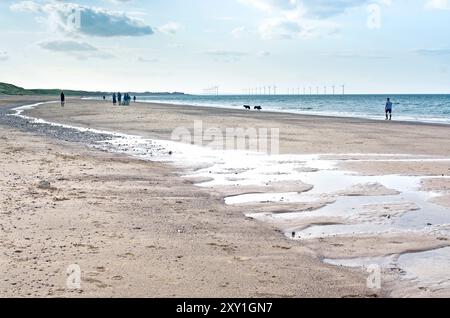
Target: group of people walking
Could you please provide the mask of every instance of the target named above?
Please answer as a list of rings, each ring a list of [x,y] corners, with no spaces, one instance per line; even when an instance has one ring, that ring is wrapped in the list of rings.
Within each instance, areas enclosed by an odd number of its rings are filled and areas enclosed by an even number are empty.
[[[122,95],[119,91],[116,95],[116,93],[113,93],[112,99],[113,101],[113,105],[115,105],[118,103],[119,105],[123,105],[125,106],[130,104],[132,98],[131,97],[128,93],[125,93],[122,97]],[[133,98],[134,103],[137,99],[135,95]]]
[[[130,104],[131,100],[133,99],[133,100],[135,103],[137,99],[135,95],[132,99],[129,93],[125,93],[123,96],[119,91],[117,94],[115,93],[112,94],[113,105],[117,105],[118,102],[119,104],[120,105],[125,106]],[[65,93],[63,92],[61,92],[60,97],[60,103],[61,107],[64,107],[65,105]],[[106,100],[106,96],[103,96],[103,100]]]

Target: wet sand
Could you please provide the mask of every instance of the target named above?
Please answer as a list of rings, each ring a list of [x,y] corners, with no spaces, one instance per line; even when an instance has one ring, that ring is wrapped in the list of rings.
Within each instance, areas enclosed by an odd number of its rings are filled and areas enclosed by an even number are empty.
[[[371,154],[405,154],[450,156],[450,140],[448,136],[450,126],[405,122],[391,122],[346,118],[314,116],[280,113],[250,112],[230,109],[137,103],[129,107],[113,107],[110,102],[90,101],[75,101],[66,105],[63,112],[57,105],[46,105],[29,112],[33,117],[42,118],[57,122],[92,128],[100,128],[112,131],[118,131],[150,138],[163,139],[170,139],[173,130],[178,127],[193,129],[195,120],[202,120],[204,129],[211,127],[228,128],[282,128],[280,132],[280,153],[309,154],[327,154],[331,153],[344,154],[352,153]]]
[[[119,157],[130,165],[143,165],[150,170],[141,171],[138,175],[147,177],[151,180],[166,170],[166,175],[158,180],[163,184],[169,180],[183,186],[175,192],[160,192],[155,204],[162,211],[175,209],[173,194],[188,191],[194,197],[200,196],[206,206],[213,206],[218,210],[200,213],[197,201],[177,211],[184,221],[191,221],[195,224],[209,222],[203,229],[205,238],[226,238],[233,250],[245,251],[231,257],[239,263],[253,265],[244,267],[252,272],[254,276],[244,273],[242,268],[232,270],[239,275],[235,283],[242,287],[242,295],[231,287],[232,283],[226,284],[213,295],[240,296],[276,295],[297,297],[312,296],[364,296],[376,294],[384,296],[446,296],[448,291],[424,290],[421,285],[401,278],[397,273],[386,273],[386,283],[380,291],[365,290],[367,273],[357,268],[346,268],[327,265],[319,261],[325,258],[343,259],[363,257],[381,257],[434,249],[450,245],[448,236],[429,233],[400,233],[363,235],[330,237],[324,236],[316,239],[291,241],[285,235],[282,224],[258,220],[258,217],[245,218],[252,214],[268,215],[318,211],[342,197],[395,196],[398,190],[377,185],[359,183],[314,202],[250,202],[225,206],[224,201],[227,196],[257,193],[308,193],[312,186],[302,182],[275,182],[265,185],[230,186],[214,184],[208,185],[208,173],[181,178],[186,172],[164,164],[138,161],[128,157]],[[450,161],[432,161],[449,157],[450,143],[447,136],[450,129],[448,126],[377,121],[343,118],[331,118],[271,113],[249,113],[239,110],[163,105],[134,105],[130,107],[116,107],[104,102],[72,100],[63,110],[56,105],[44,105],[25,113],[52,122],[125,133],[156,139],[169,139],[173,129],[180,126],[192,128],[194,120],[203,120],[204,127],[247,127],[280,128],[280,147],[282,154],[334,154],[339,161],[338,168],[369,176],[381,176],[389,174],[412,176],[449,176]],[[193,279],[197,262],[206,263],[202,274],[209,277],[204,278],[199,296],[211,295],[209,283],[216,280],[218,274],[228,278],[227,271],[209,264],[224,260],[223,255],[211,254],[211,248],[204,253],[186,265],[184,254],[175,263],[184,265],[171,273]],[[378,220],[387,216],[397,218],[416,209],[413,202],[390,206],[387,214],[383,205],[367,205],[359,219]],[[137,211],[145,211],[135,201],[134,190],[120,195],[122,183],[103,189],[104,184],[82,185],[94,192],[101,191],[127,202]],[[97,159],[109,158],[107,166],[111,166],[117,156],[101,153],[65,143],[61,148],[76,153],[84,151],[83,156],[77,160],[89,160],[93,156]],[[340,215],[329,218],[319,217],[317,219],[288,224],[287,228],[305,229],[312,225],[342,224]],[[432,199],[445,208],[448,191],[444,182],[425,182],[426,191],[440,192],[441,197]],[[136,295],[153,296],[131,284],[127,292],[117,290],[112,286],[103,293],[95,292],[88,295]],[[142,255],[141,246],[126,246],[139,256],[121,263],[124,267],[142,263],[148,255]],[[241,277],[259,277],[260,284],[265,284],[264,275],[272,277],[270,286],[264,286],[265,293],[253,293],[260,285],[246,281]],[[101,222],[104,204],[114,211],[117,204],[108,197],[93,214]],[[408,154],[411,161],[402,160],[394,162],[382,154]],[[120,181],[135,187],[133,180],[134,171],[127,170]],[[191,238],[196,250],[205,240],[195,232]],[[176,241],[169,235],[165,235],[167,241],[182,251],[183,239]],[[101,165],[95,164],[87,175],[103,175]],[[109,264],[115,264],[115,257],[110,252],[110,245],[101,250],[111,259]],[[210,244],[229,253],[230,249],[219,241]],[[117,214],[129,219],[129,208]],[[416,160],[421,156],[432,157],[431,161]],[[327,276],[319,278],[321,283],[314,282],[318,273]],[[359,154],[353,163],[349,154]],[[140,222],[147,224],[149,219],[147,214]],[[130,276],[145,279],[133,271]],[[168,252],[164,249],[158,256],[166,256]],[[263,249],[271,246],[275,254]],[[186,288],[180,283],[174,290]],[[159,281],[168,273],[164,269]],[[366,162],[361,154],[370,155]],[[114,172],[125,169],[119,165]],[[219,226],[221,221],[231,227]],[[258,266],[267,269],[254,271]],[[147,196],[139,196],[143,201],[147,200]],[[158,227],[167,220],[162,218]],[[91,275],[101,275],[92,270]],[[155,271],[161,271],[160,263]],[[44,139],[46,143],[55,141]],[[16,138],[22,140],[26,135]],[[164,235],[159,231],[157,237]]]
[[[181,172],[169,165],[139,160],[124,156],[87,149],[83,145],[30,134],[10,127],[0,126],[1,219],[0,296],[5,297],[370,297],[377,293],[366,289],[364,275],[356,271],[323,264],[309,249],[287,240],[274,229],[247,218],[241,212],[227,209],[220,195],[194,186],[191,182],[180,177]],[[66,270],[71,263],[80,265],[82,273],[81,291],[72,291],[66,288]],[[11,98],[1,103],[9,105],[17,99]]]

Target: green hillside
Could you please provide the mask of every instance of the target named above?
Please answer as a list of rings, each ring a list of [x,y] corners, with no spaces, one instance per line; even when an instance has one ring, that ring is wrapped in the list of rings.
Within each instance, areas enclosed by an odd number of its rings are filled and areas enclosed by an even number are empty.
[[[11,84],[5,83],[0,82],[0,95],[53,95],[51,96],[59,95],[63,90],[66,96],[105,96],[103,95],[109,96],[113,93],[109,92],[94,92],[74,90],[48,89],[26,89]],[[142,96],[157,95],[186,95],[181,92],[129,92],[130,95]]]
[[[0,96],[1,94],[8,95],[23,95],[27,94],[25,89],[15,86],[11,84],[1,83],[0,81]]]
[[[0,95],[59,95],[62,89],[25,89],[11,84],[5,83],[0,83]],[[104,92],[90,92],[84,91],[68,90],[64,90],[65,95],[70,96],[99,96],[109,94]]]

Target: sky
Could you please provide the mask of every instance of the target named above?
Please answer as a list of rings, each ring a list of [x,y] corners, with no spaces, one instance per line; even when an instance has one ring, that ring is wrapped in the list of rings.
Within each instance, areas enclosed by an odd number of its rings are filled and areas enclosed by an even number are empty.
[[[318,87],[331,93],[331,87],[345,85],[347,93],[361,94],[368,93],[450,93],[450,0],[162,0],[134,0],[52,1],[48,0],[20,1],[0,0],[0,82],[6,82],[29,88],[55,88],[112,91],[182,91],[188,93],[202,93],[205,88],[219,86],[219,93],[239,94],[258,87],[277,85],[279,94]]]

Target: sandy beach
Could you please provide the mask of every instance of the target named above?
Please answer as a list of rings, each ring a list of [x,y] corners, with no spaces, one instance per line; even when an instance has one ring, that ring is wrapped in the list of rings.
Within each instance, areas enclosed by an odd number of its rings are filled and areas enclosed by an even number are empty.
[[[0,1],[0,298],[146,298],[147,309],[208,316],[217,313],[269,313],[302,311],[305,301],[321,311],[322,305],[302,298],[354,298],[373,299],[396,298],[450,298],[450,46],[448,42],[450,0],[382,1],[234,0],[230,1],[40,0]]]
[[[87,147],[82,139],[77,142],[61,133],[0,122],[2,199],[1,214],[0,296],[75,297],[367,297],[444,297],[450,295],[448,276],[428,277],[433,270],[424,263],[418,264],[416,254],[438,251],[439,259],[445,263],[450,239],[446,215],[450,210],[450,126],[440,125],[258,112],[228,109],[138,103],[128,107],[115,107],[109,102],[71,99],[63,109],[57,104],[47,104],[24,111],[24,115],[54,123],[131,135],[147,140],[167,141],[176,127],[194,128],[194,121],[202,120],[204,128],[278,128],[280,132],[280,155],[275,158],[246,157],[250,162],[239,162],[238,167],[228,164],[227,158],[210,151],[204,158],[212,158],[207,166],[182,166],[186,159],[170,147],[164,151],[174,153],[175,163],[146,160],[130,151],[119,153]],[[82,289],[73,291],[66,289],[66,268],[77,263],[82,271]],[[384,281],[380,289],[367,288],[367,274],[364,264],[380,264]],[[31,104],[42,98],[0,98],[1,108]],[[384,266],[386,259],[396,264]],[[419,260],[427,260],[434,257],[426,255]]]

